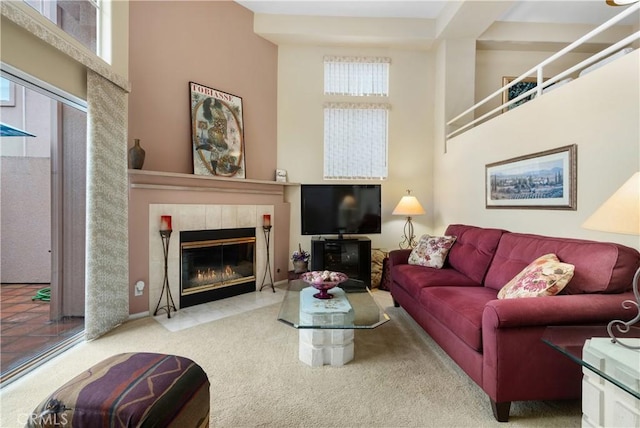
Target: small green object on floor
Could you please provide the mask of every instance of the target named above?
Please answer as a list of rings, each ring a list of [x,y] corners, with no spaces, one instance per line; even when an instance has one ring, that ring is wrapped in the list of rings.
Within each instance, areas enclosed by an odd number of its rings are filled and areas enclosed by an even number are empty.
[[[37,300],[45,301],[48,302],[50,301],[51,291],[50,287],[39,289],[34,297],[32,297],[32,301]]]

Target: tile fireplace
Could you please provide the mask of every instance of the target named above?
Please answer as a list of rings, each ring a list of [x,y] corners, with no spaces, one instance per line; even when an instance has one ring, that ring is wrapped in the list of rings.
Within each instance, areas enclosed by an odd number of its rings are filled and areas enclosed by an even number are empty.
[[[167,269],[169,286],[178,309],[257,290],[265,271],[267,260],[266,243],[262,232],[263,216],[267,214],[274,218],[274,205],[224,205],[202,204],[149,204],[149,307],[154,308],[160,299],[163,281],[164,257],[159,231],[161,215],[172,215],[173,234],[168,248]],[[225,247],[234,240],[237,248],[231,251]],[[187,278],[183,278],[184,272],[192,269]],[[270,250],[273,255],[273,240],[270,244]],[[208,241],[221,241],[213,245]],[[182,252],[187,252],[184,260]],[[269,261],[273,270],[273,261]]]

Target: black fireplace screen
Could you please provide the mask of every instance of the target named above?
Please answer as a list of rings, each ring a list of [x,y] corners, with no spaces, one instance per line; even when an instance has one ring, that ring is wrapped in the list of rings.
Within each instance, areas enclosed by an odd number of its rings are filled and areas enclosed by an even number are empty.
[[[185,295],[223,287],[255,281],[255,235],[251,237],[228,237],[210,239],[210,233],[204,233],[192,240],[183,240],[181,235],[181,294]],[[203,232],[218,232],[216,231],[199,231]]]

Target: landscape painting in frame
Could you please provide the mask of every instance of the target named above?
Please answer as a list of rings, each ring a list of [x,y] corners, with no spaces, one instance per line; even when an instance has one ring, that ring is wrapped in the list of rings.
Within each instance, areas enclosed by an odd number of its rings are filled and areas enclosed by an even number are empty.
[[[245,166],[242,109],[242,98],[234,95],[189,81],[190,94],[192,142],[194,174],[239,178],[245,178]]]
[[[513,208],[546,209],[576,210],[576,182],[577,178],[576,167],[577,145],[571,145],[507,160],[486,165],[486,208]]]

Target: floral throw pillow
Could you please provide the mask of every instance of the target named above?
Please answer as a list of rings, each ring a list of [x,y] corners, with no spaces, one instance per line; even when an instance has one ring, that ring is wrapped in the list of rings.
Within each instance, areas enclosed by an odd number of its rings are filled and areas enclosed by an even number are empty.
[[[560,262],[555,254],[548,254],[538,258],[506,284],[498,293],[498,298],[503,299],[527,297],[553,296],[559,293],[569,282],[573,276],[574,272],[574,265]]]
[[[439,237],[427,235],[422,235],[417,245],[410,254],[408,261],[409,264],[430,267],[438,269],[442,268],[447,255],[452,246],[456,240],[456,236],[441,236]]]

